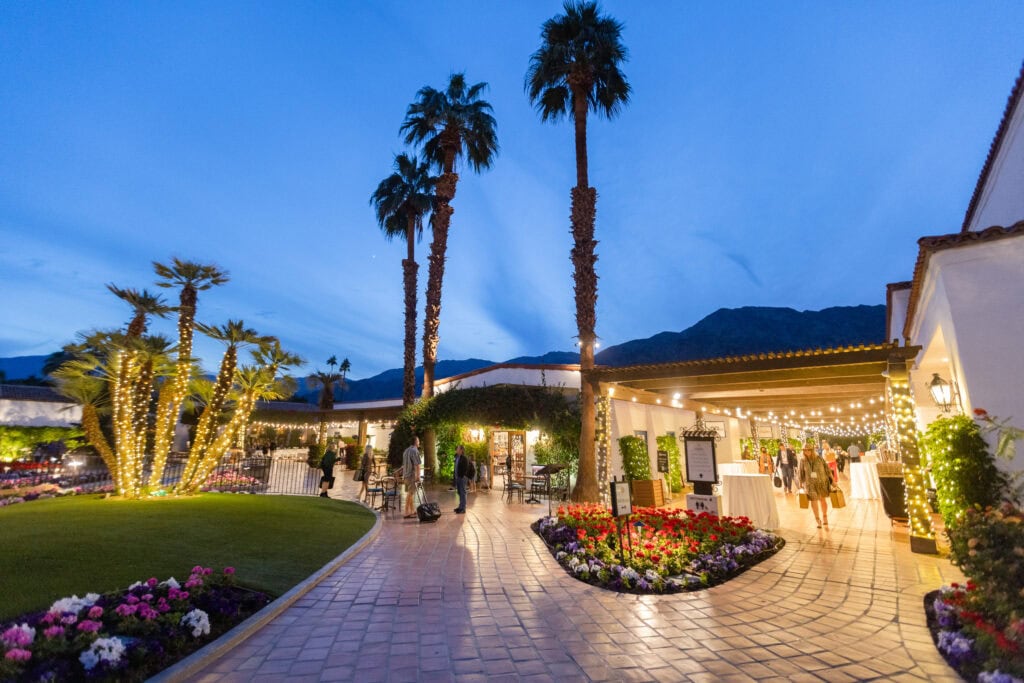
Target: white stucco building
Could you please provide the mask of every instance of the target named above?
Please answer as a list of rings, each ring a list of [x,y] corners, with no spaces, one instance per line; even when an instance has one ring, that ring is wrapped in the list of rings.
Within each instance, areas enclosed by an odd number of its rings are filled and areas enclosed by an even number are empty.
[[[1015,426],[1024,426],[1024,91],[1024,66],[1011,93],[959,232],[921,238],[912,281],[889,285],[889,339],[902,337],[907,345],[921,347],[910,376],[918,412],[918,426],[922,429],[942,413],[929,396],[928,385],[936,374],[954,386],[954,409],[970,414],[979,407],[1000,418],[1010,418]],[[1024,448],[1010,467],[1024,471]]]
[[[81,406],[48,387],[17,385],[0,385],[0,426],[39,427],[69,427],[79,424],[82,418]]]

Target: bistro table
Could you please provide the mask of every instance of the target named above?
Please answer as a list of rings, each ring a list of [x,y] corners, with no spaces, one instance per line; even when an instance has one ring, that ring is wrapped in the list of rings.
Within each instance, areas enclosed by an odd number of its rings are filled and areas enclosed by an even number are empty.
[[[742,460],[740,461],[720,463],[717,466],[719,475],[730,474],[758,474],[758,465],[756,461],[750,460]]]
[[[779,515],[769,475],[742,473],[744,474],[722,474],[722,498],[724,513],[732,517],[744,516],[751,520],[755,527],[768,530],[778,529],[780,525]]]
[[[851,490],[850,499],[859,499],[872,500],[881,498],[881,489],[878,474],[877,463],[870,462],[850,463]]]

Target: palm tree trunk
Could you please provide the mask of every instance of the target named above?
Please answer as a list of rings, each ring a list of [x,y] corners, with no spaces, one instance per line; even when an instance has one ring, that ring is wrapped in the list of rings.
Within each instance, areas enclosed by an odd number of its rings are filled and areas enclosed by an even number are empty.
[[[416,325],[416,288],[418,265],[411,256],[403,261],[404,296],[405,310],[403,392],[403,407],[411,405],[415,401]]]
[[[596,502],[599,496],[596,467],[594,392],[585,374],[594,367],[594,352],[596,320],[597,280],[595,268],[596,259],[594,233],[596,191],[592,188],[577,188],[572,189],[572,222],[574,245],[571,254],[574,270],[574,280],[577,326],[579,332],[581,380],[581,421],[579,475],[573,493],[573,500]]]
[[[192,492],[202,483],[198,478],[198,472],[207,452],[217,437],[218,420],[225,404],[232,383],[237,362],[237,347],[229,346],[223,358],[211,399],[203,411],[196,428],[196,433],[182,477],[177,487],[179,491]]]
[[[435,192],[438,202],[431,216],[432,240],[429,257],[428,278],[423,344],[424,379],[422,393],[422,398],[431,398],[434,393],[434,369],[436,365],[442,290],[448,235],[453,208],[449,205],[455,194],[458,177],[456,173],[447,170],[437,181]]]
[[[119,475],[116,456],[110,446],[108,440],[101,427],[99,416],[95,406],[86,402],[82,408],[82,427],[90,444],[95,448],[108,468],[112,481],[116,483],[119,479]]]
[[[173,380],[167,380],[172,386],[163,388],[158,404],[154,438],[154,455],[150,483],[159,483],[162,478],[165,465],[172,444],[175,429],[184,400],[187,394],[192,368],[192,352],[194,332],[194,317],[196,308],[197,292],[192,288],[185,286],[179,295],[179,311],[178,328],[179,338],[177,366]],[[168,391],[166,400],[163,395],[163,391]]]

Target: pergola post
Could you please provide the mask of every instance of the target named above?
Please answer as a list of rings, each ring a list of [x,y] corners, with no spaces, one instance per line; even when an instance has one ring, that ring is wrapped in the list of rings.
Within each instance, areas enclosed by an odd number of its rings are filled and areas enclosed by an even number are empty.
[[[910,545],[913,553],[936,554],[937,550],[931,516],[932,512],[926,493],[927,486],[924,469],[918,448],[914,400],[910,388],[906,359],[895,354],[889,358],[887,373],[887,406],[890,418],[893,422],[902,461],[908,514],[910,521]]]

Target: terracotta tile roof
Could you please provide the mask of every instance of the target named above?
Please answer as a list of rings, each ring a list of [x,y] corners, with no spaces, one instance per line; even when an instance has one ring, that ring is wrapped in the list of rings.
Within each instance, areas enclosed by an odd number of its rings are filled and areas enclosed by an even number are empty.
[[[76,403],[72,400],[63,396],[51,387],[26,385],[0,385],[0,399],[26,401],[69,403]]]
[[[1024,219],[1009,227],[994,226],[975,232],[970,231],[937,236],[923,237],[918,240],[919,252],[915,266],[911,292],[903,331],[904,339],[908,337],[911,324],[916,314],[921,292],[931,255],[936,252],[948,249],[962,247],[1024,235]]]
[[[593,374],[597,375],[614,372],[655,369],[691,368],[705,366],[714,371],[724,366],[768,360],[823,357],[862,352],[881,351],[889,351],[901,348],[898,342],[875,344],[863,344],[835,347],[760,353],[654,364],[615,367],[611,366],[597,366]]]
[[[964,218],[961,231],[966,232],[974,216],[981,193],[986,183],[993,164],[1002,144],[1012,118],[1014,110],[1024,95],[1024,62],[1022,66],[1008,100],[1003,116],[991,145]]]

